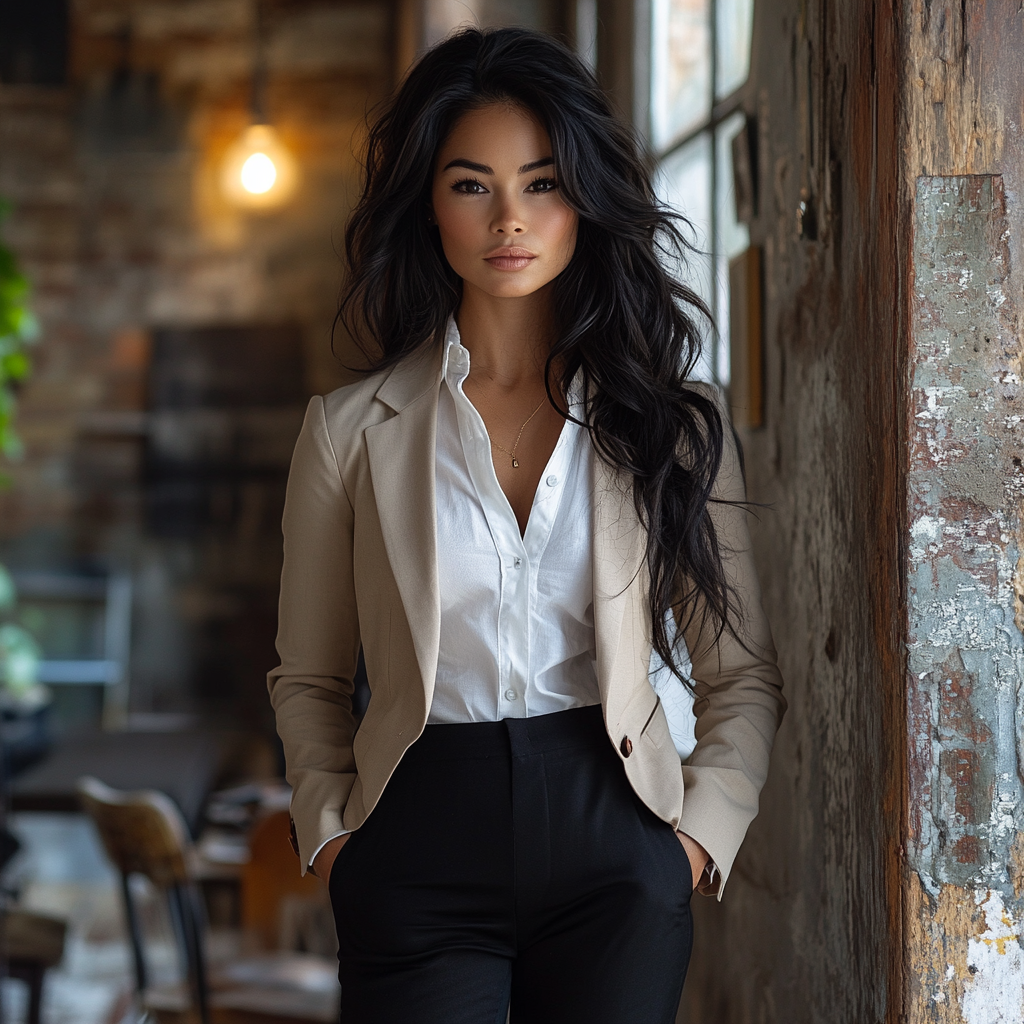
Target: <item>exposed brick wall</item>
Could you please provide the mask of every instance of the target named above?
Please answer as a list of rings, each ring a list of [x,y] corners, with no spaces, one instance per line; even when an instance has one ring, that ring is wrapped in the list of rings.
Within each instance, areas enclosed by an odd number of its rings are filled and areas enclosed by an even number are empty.
[[[77,0],[71,4],[70,84],[63,88],[0,85],[0,193],[15,204],[5,235],[33,282],[43,333],[35,354],[36,371],[21,396],[20,426],[28,454],[14,470],[15,488],[0,497],[0,551],[16,566],[63,565],[84,556],[131,565],[136,575],[136,633],[132,703],[145,710],[186,706],[185,679],[196,677],[195,652],[212,629],[235,630],[254,600],[260,607],[260,658],[272,657],[273,602],[280,557],[276,509],[263,509],[259,523],[211,546],[170,545],[147,538],[141,513],[141,474],[150,330],[161,326],[293,322],[303,326],[308,393],[329,391],[346,377],[330,350],[330,330],[341,279],[339,254],[344,223],[358,186],[357,150],[366,109],[384,95],[393,78],[392,5],[384,1],[264,0],[264,28],[268,69],[267,110],[301,167],[302,183],[293,202],[278,212],[256,215],[235,211],[220,195],[217,177],[224,150],[247,124],[256,10],[254,0]],[[261,702],[263,664],[245,666],[251,700]]]
[[[29,450],[15,494],[3,499],[2,533],[20,533],[28,520],[64,522],[70,504],[68,451],[84,416],[95,410],[138,408],[141,395],[136,375],[145,367],[139,332],[163,324],[295,319],[307,325],[311,392],[331,387],[340,377],[326,341],[340,281],[336,250],[357,182],[354,154],[364,113],[391,81],[390,8],[386,3],[267,3],[268,105],[271,117],[300,161],[304,181],[295,202],[279,213],[254,216],[233,210],[219,194],[216,177],[222,152],[245,125],[253,54],[253,0],[192,0],[186,3],[81,1],[73,5],[71,86],[66,90],[0,86],[0,190],[16,207],[6,234],[32,278],[44,331],[33,379],[22,398],[21,423]],[[117,73],[127,60],[133,76],[126,90],[113,96]]]

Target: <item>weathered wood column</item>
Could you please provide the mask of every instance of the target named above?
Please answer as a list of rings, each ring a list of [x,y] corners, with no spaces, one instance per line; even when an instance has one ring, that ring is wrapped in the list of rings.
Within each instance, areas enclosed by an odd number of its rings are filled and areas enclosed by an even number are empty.
[[[759,202],[750,237],[763,250],[765,273],[765,428],[742,431],[750,498],[763,504],[751,531],[790,703],[760,808],[722,905],[696,903],[697,945],[680,1019],[693,1024],[1017,1024],[1024,1021],[1024,401],[1021,364],[1024,309],[1024,5],[1018,0],[759,0],[755,8],[754,68],[745,107],[759,122]]]

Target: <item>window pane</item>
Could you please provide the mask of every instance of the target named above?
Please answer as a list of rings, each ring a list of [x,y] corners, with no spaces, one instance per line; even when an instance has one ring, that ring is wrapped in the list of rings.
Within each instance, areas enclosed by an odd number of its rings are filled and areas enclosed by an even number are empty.
[[[710,88],[711,74],[710,51],[710,0],[653,0],[652,11],[651,68],[651,102],[652,139],[655,149],[665,148],[709,116],[711,101]]]
[[[745,116],[739,111],[720,124],[716,133],[716,192],[715,197],[718,240],[716,248],[717,280],[717,303],[715,308],[719,336],[717,368],[719,383],[726,385],[730,380],[729,261],[749,247],[749,227],[737,220],[733,174],[732,141],[744,126]]]
[[[716,197],[717,204],[718,250],[727,261],[743,251],[749,246],[749,229],[747,225],[737,220],[733,171],[732,144],[735,137],[744,127],[745,115],[738,111],[721,123],[716,131],[717,180]]]
[[[726,97],[745,82],[749,74],[754,0],[716,0],[717,58],[716,100]]]
[[[711,306],[713,301],[712,282],[712,258],[710,252],[711,203],[711,140],[709,133],[703,133],[671,155],[659,165],[656,184],[659,197],[689,220],[689,228],[684,227],[684,235],[697,251],[688,253],[685,264],[670,267],[671,272],[687,284]],[[712,380],[716,363],[713,338],[707,336],[701,364],[695,374],[701,379]]]

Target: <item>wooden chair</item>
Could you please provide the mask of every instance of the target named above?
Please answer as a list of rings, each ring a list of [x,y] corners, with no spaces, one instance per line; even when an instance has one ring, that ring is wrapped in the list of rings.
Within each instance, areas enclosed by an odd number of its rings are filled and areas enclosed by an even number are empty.
[[[47,969],[57,965],[63,958],[66,925],[64,921],[16,908],[10,908],[2,913],[3,947],[6,953],[8,974],[27,983],[29,990],[29,1003],[26,1024],[40,1024],[41,1002],[44,976]]]
[[[205,914],[198,888],[190,877],[189,864],[193,854],[187,831],[175,804],[157,791],[120,792],[90,777],[79,781],[81,802],[95,822],[107,852],[120,873],[139,1000],[160,1020],[197,1020],[202,1024],[241,1024],[244,1020],[260,1024],[307,1024],[311,1021],[337,1021],[340,994],[334,966],[323,958],[299,953],[270,953],[219,965],[215,975],[208,971],[205,950]],[[143,934],[128,878],[135,873],[146,876],[167,898],[176,937],[186,970],[187,997],[176,1005],[163,994],[153,992],[148,984]]]

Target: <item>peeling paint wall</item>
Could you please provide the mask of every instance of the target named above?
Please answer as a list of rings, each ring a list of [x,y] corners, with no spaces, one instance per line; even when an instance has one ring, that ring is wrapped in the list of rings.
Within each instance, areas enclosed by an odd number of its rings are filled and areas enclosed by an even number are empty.
[[[913,229],[909,383],[911,398],[908,491],[908,773],[906,1019],[913,1024],[1017,1024],[1024,1019],[1024,863],[1024,749],[1024,647],[1022,601],[1024,406],[1022,355],[1024,102],[1024,9],[1018,4],[913,1],[906,5],[907,58],[904,189]]]
[[[978,873],[993,870],[1008,885],[1008,843],[1015,837],[1022,794],[1014,735],[1016,693],[1024,674],[1024,645],[1013,614],[1013,578],[1018,561],[1017,510],[1024,483],[1019,466],[1022,440],[1021,371],[1016,306],[1007,290],[1009,255],[1003,182],[999,176],[919,177],[916,196],[912,373],[912,428],[909,477],[910,509],[908,670],[911,741],[910,835],[913,864],[927,888],[929,879],[968,885]],[[1001,862],[993,868],[985,855],[1005,846]]]
[[[910,927],[930,955],[913,955],[910,997],[913,1020],[965,1021],[969,1024],[1016,1024],[1024,1018],[1024,956],[1019,939],[1022,904],[1014,855],[1024,813],[1020,752],[1020,705],[1024,683],[1024,638],[1014,617],[1014,579],[1020,556],[1020,504],[1024,491],[1020,462],[1024,437],[1018,304],[1009,287],[1010,256],[1005,193],[1000,175],[919,177],[916,184],[913,261],[912,410],[909,486],[908,645],[909,813]]]

